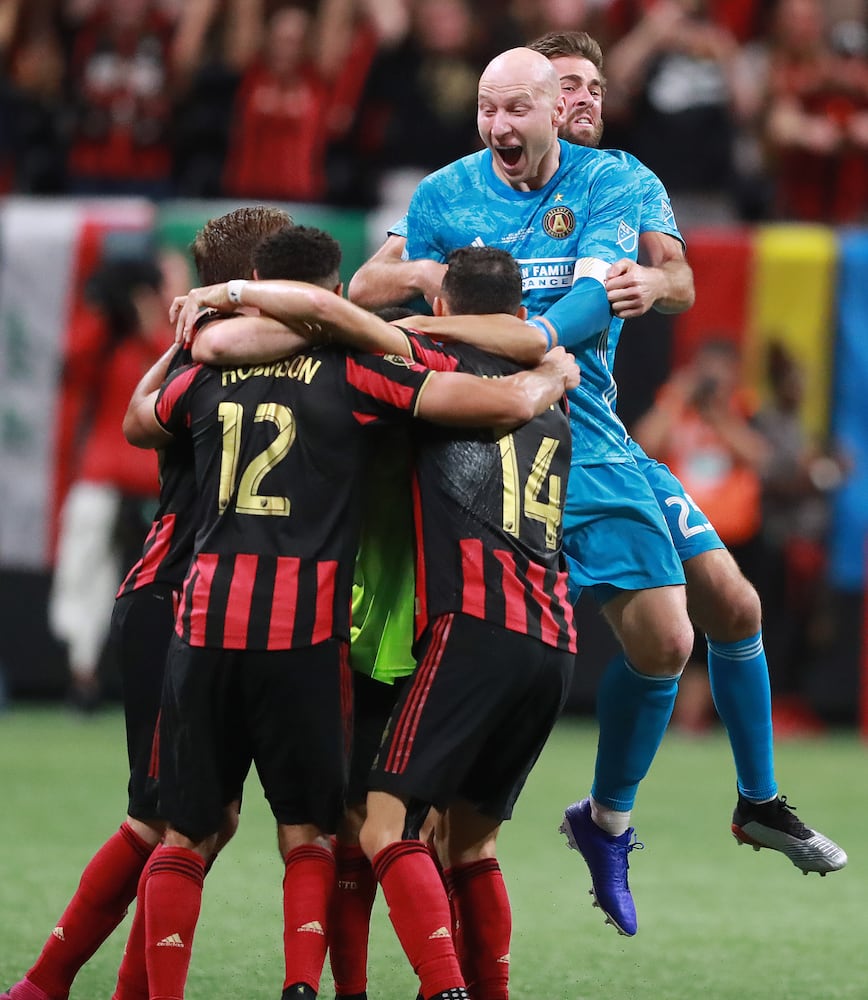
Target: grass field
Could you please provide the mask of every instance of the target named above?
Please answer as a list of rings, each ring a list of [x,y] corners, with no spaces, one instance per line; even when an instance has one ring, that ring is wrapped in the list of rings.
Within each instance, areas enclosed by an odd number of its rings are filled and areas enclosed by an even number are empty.
[[[646,849],[632,854],[631,880],[641,927],[635,939],[620,938],[589,903],[587,870],[557,832],[563,806],[588,788],[596,739],[592,725],[567,718],[556,730],[501,838],[501,861],[513,901],[512,997],[518,1000],[841,1000],[868,998],[868,805],[865,798],[868,749],[849,731],[820,740],[785,742],[778,747],[778,772],[782,787],[806,819],[840,842],[851,856],[848,868],[827,878],[804,877],[783,856],[737,846],[727,830],[735,793],[728,746],[720,734],[697,740],[669,734],[640,793],[634,818]],[[16,980],[29,967],[72,891],[89,856],[120,823],[126,806],[122,718],[116,711],[82,722],[59,708],[15,708],[0,718],[0,784],[3,814],[0,823],[0,987]],[[208,878],[186,995],[191,1000],[278,998],[282,981],[280,886],[283,872],[275,851],[273,826],[254,777],[248,784],[241,831]],[[413,1000],[417,986],[378,898],[374,919],[369,989],[370,1000]],[[71,1000],[110,1000],[126,930],[126,922],[80,973]],[[325,972],[320,996],[333,997],[329,973]]]

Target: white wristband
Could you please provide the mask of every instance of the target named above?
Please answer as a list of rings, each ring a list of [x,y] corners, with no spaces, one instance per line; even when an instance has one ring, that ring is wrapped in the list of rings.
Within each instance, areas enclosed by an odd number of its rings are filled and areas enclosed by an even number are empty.
[[[227,295],[231,303],[242,305],[242,298],[243,288],[247,283],[247,279],[232,279],[227,282]]]

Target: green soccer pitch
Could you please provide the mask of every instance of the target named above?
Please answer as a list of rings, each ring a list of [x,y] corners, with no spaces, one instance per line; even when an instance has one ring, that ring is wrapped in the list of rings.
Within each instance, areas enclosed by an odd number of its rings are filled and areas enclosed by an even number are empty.
[[[826,877],[804,876],[782,855],[737,846],[728,829],[736,793],[728,745],[719,731],[700,740],[668,735],[639,796],[633,820],[646,849],[632,852],[630,877],[639,916],[639,932],[633,940],[619,937],[590,902],[587,869],[557,831],[564,805],[588,791],[596,736],[592,724],[566,718],[555,731],[500,841],[500,857],[514,909],[511,996],[519,1000],[864,1000],[868,986],[868,861],[868,748],[849,730],[820,739],[781,742],[776,755],[780,785],[803,819],[840,843],[850,855],[849,867]],[[83,865],[124,818],[126,781],[123,724],[118,710],[79,720],[62,709],[13,706],[0,720],[0,901],[0,990],[28,969],[76,886]],[[254,775],[248,780],[240,832],[208,876],[186,995],[189,1000],[278,998],[282,987],[281,878],[273,825]],[[371,1000],[414,1000],[417,986],[378,897],[373,919],[368,993]],[[77,977],[70,1000],[108,1000],[113,990],[129,918]],[[325,970],[320,995],[331,1000],[333,983]]]

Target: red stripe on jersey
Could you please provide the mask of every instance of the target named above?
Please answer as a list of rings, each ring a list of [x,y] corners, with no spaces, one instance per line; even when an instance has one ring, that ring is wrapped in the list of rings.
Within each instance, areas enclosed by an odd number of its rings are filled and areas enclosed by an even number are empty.
[[[157,401],[155,411],[159,422],[165,426],[169,423],[172,412],[180,397],[187,390],[202,366],[195,365],[180,374],[169,383]]]
[[[484,558],[482,541],[475,539],[462,539],[460,543],[462,584],[462,612],[477,618],[485,619],[485,598],[486,592],[483,562]]]
[[[570,652],[577,652],[578,644],[578,639],[575,624],[573,606],[569,598],[568,585],[568,575],[564,572],[559,572],[553,590],[564,614],[565,628],[569,636],[568,648]]]
[[[514,557],[510,552],[503,550],[494,550],[493,554],[503,567],[502,589],[505,603],[505,619],[504,623],[507,629],[527,634],[527,605],[524,585],[518,576]]]
[[[148,769],[148,777],[157,780],[159,779],[159,759],[160,737],[160,712],[158,711],[153,737]]]
[[[273,599],[267,646],[268,649],[288,649],[292,647],[298,591],[298,576],[300,559],[293,557],[277,557],[273,594]]]
[[[441,662],[444,649],[449,637],[454,616],[450,614],[437,618],[432,627],[432,637],[425,656],[413,675],[407,699],[395,726],[389,751],[384,770],[393,773],[401,773],[405,770],[411,755],[420,720],[427,698]]]
[[[438,371],[455,371],[459,367],[460,359],[443,351],[429,347],[418,340],[416,336],[410,336],[409,340],[415,359],[424,366]]]
[[[353,386],[363,392],[375,398],[392,404],[405,410],[411,409],[418,387],[403,384],[393,380],[358,363],[348,355],[346,365],[347,381]],[[419,371],[425,370],[407,359],[407,366]]]
[[[313,645],[333,636],[334,618],[335,584],[338,566],[337,561],[324,561],[317,563],[317,579],[316,616],[311,641]]]
[[[248,631],[254,584],[256,579],[258,555],[239,552],[235,557],[227,601],[224,621],[223,648],[230,649],[246,649]]]
[[[561,629],[553,614],[550,596],[545,592],[545,580],[546,572],[545,568],[534,562],[529,562],[526,574],[527,578],[531,585],[531,594],[529,599],[537,603],[541,610],[540,620],[541,640],[547,644],[557,646],[561,633]]]
[[[359,424],[363,425],[375,422],[378,418],[375,414],[365,414],[357,411],[353,411],[353,417]]]
[[[144,543],[142,556],[125,578],[118,592],[118,597],[132,581],[132,591],[155,581],[160,565],[169,553],[175,528],[176,514],[168,513],[153,524]]]
[[[185,637],[178,631],[182,638],[186,638],[191,646],[205,646],[208,604],[212,582],[217,568],[219,556],[215,554],[200,554],[196,558],[186,581],[182,603],[184,607],[189,609],[189,636]],[[193,585],[191,594],[186,592],[191,581]],[[179,630],[182,623],[182,615],[177,619]]]

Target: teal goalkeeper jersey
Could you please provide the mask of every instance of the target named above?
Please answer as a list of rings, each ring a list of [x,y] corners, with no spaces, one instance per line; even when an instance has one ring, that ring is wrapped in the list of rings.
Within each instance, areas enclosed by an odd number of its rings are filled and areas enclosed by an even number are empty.
[[[616,388],[611,371],[622,323],[610,313],[602,280],[607,266],[622,258],[637,259],[642,191],[633,171],[607,152],[560,141],[560,166],[550,181],[540,191],[517,191],[496,177],[488,149],[465,157],[424,178],[413,195],[408,213],[408,257],[444,261],[453,249],[473,244],[497,247],[511,252],[521,265],[525,303],[531,316],[546,315],[557,329],[559,342],[575,353],[582,370],[581,386],[569,393],[574,464],[631,461],[627,434],[615,412]]]

